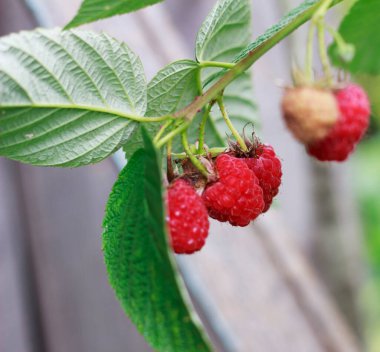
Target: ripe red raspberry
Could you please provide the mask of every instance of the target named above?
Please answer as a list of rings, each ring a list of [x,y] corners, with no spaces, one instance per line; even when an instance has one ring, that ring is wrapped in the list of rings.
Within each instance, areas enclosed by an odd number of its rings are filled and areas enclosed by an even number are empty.
[[[244,160],[236,158],[227,154],[222,154],[217,157],[215,164],[219,179],[215,182],[207,186],[202,196],[205,204],[211,217],[222,222],[228,221],[235,226],[247,226],[251,220],[254,220],[262,211],[264,207],[263,191],[259,185],[259,181],[253,172],[249,169]]]
[[[344,161],[353,150],[363,136],[367,129],[369,124],[370,106],[368,98],[364,90],[358,85],[351,84],[336,92],[336,97],[339,107],[340,115],[336,124],[327,136],[321,140],[307,146],[308,153],[321,161]]]
[[[209,223],[207,209],[203,203],[202,198],[198,195],[193,187],[186,181],[182,179],[178,179],[171,184],[168,189],[168,221],[172,247],[175,253],[180,254],[190,254],[201,249],[205,243],[205,239],[208,237]]]
[[[255,173],[259,181],[259,184],[263,191],[265,206],[262,212],[266,212],[269,208],[271,204],[273,199],[278,193],[281,182],[282,172],[281,167],[281,163],[279,159],[276,155],[273,148],[267,145],[259,145],[256,149],[256,157],[243,159],[251,170]]]

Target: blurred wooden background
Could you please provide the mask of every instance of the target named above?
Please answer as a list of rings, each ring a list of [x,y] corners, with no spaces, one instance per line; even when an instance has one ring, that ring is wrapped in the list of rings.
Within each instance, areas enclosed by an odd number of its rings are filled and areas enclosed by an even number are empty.
[[[294,142],[283,126],[278,106],[282,90],[274,85],[277,78],[290,82],[289,68],[304,36],[303,30],[279,45],[255,65],[254,76],[255,92],[263,124],[262,137],[274,145],[283,160],[284,180],[277,209],[271,211],[253,227],[238,229],[214,223],[208,244],[198,255],[179,258],[179,263],[193,299],[213,338],[217,351],[240,352],[362,351],[360,320],[357,308],[357,294],[361,278],[360,239],[361,235],[355,206],[350,189],[349,166],[325,167],[310,162],[300,145]],[[51,169],[35,168],[0,159],[0,352],[137,352],[150,350],[121,310],[107,282],[100,246],[101,221],[107,196],[117,175],[117,167],[111,159],[94,166],[77,169]],[[193,45],[197,29],[213,4],[214,0],[168,0],[162,4],[133,14],[100,22],[86,27],[105,31],[129,44],[141,57],[149,78],[163,66],[178,58],[193,57]],[[80,0],[0,0],[0,35],[37,26],[62,26],[73,16],[79,5]],[[253,22],[255,37],[277,21],[285,12],[301,1],[255,0],[253,4]]]

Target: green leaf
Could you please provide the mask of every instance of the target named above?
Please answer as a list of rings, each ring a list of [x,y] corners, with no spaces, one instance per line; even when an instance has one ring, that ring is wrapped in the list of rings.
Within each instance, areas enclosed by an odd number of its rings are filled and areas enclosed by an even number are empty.
[[[55,29],[23,32],[5,37],[0,40],[0,155],[29,164],[44,166],[62,166],[73,167],[98,162],[111,154],[127,141],[138,125],[130,119],[144,116],[147,104],[146,83],[143,68],[139,59],[129,48],[106,35],[85,31],[69,31],[61,32]]]
[[[144,144],[142,135],[141,130],[141,128],[137,128],[133,133],[126,143],[123,145],[123,149],[124,153],[126,159],[129,160],[132,155],[139,149],[143,147]],[[140,125],[142,125],[151,138],[153,138],[158,131],[161,125],[160,123],[143,123]]]
[[[339,32],[346,42],[355,46],[355,54],[353,58],[350,62],[344,62],[340,58],[336,42],[330,47],[329,54],[334,64],[347,70],[354,74],[360,73],[364,74],[377,75],[380,73],[380,38],[378,29],[380,14],[380,0],[358,0],[351,8],[349,12],[345,17],[340,25]]]
[[[251,33],[250,30],[251,21],[250,0],[219,0],[202,25],[198,33],[196,44],[196,57],[198,61],[229,61],[246,46],[249,41]]]
[[[360,84],[364,88],[367,93],[370,100],[371,106],[371,114],[373,118],[375,118],[377,124],[380,126],[380,93],[379,95],[380,89],[380,75],[376,75],[376,76],[364,74],[354,75],[354,80]]]
[[[160,2],[164,0],[84,0],[81,5],[80,9],[74,18],[66,25],[65,29],[71,28],[87,23],[110,17],[127,13],[132,12]]]
[[[219,0],[200,28],[196,42],[196,56],[199,61],[211,61],[232,62],[235,57],[247,46],[250,41],[251,35],[251,9],[249,0]],[[231,119],[235,127],[241,131],[246,123],[253,123],[257,126],[257,111],[256,106],[253,101],[253,92],[251,75],[248,71],[241,75],[224,90],[224,100]],[[215,106],[211,114],[212,120],[206,131],[206,138],[207,144],[211,147],[225,144],[226,136],[231,133],[226,126],[218,108]],[[206,86],[213,82],[212,76],[222,70],[213,68],[208,68],[202,71],[202,79]]]
[[[117,181],[114,186],[108,202],[104,221],[103,246],[105,260],[110,282],[125,311],[140,332],[156,351],[177,352],[181,351],[192,352],[211,351],[207,341],[207,337],[203,335],[199,321],[189,303],[189,298],[185,292],[170,250],[168,249],[160,163],[155,150],[147,134],[143,133],[145,145],[145,149],[139,149],[131,158],[127,165],[121,172]]]
[[[153,78],[148,85],[148,101],[147,116],[158,116],[165,115],[176,112],[191,102],[198,95],[197,78],[199,68],[197,63],[191,60],[181,60],[172,63],[160,70]],[[128,142],[123,148],[127,158],[132,155],[135,151],[143,145],[141,133],[137,130],[132,139],[132,143]],[[160,124],[151,124],[145,124],[145,127],[152,137],[158,131]],[[179,142],[177,137],[175,147],[179,147]]]
[[[189,60],[181,60],[170,64],[158,72],[148,85],[148,104],[147,115],[149,116],[170,114],[184,107],[192,101],[198,95],[197,80],[198,65],[196,62]]]

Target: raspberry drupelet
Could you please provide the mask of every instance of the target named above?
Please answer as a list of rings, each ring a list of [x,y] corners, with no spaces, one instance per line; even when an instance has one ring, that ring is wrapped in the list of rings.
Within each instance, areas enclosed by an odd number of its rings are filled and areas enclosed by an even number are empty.
[[[256,149],[256,157],[243,159],[251,170],[254,172],[259,181],[259,184],[263,191],[263,195],[265,204],[263,211],[263,213],[267,211],[270,207],[272,203],[273,198],[278,194],[280,185],[281,185],[282,171],[281,162],[275,153],[274,148],[268,145],[260,144]]]
[[[246,226],[259,215],[260,215],[264,208],[264,203],[263,192],[259,184],[259,180],[249,168],[243,159],[236,158],[227,154],[221,154],[216,158],[215,165],[218,176],[218,180],[208,185],[203,193],[202,197],[211,217],[222,222],[228,221],[235,226]]]
[[[204,246],[209,230],[209,223],[207,210],[201,198],[196,192],[194,188],[186,181],[182,179],[177,179],[168,187],[168,216],[167,220],[169,228],[171,243],[174,252],[178,254],[190,254],[200,250]]]

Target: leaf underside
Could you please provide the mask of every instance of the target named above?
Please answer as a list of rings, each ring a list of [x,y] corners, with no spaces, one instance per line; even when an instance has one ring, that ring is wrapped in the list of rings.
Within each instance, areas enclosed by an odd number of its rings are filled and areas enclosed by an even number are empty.
[[[98,162],[111,154],[128,140],[138,125],[127,118],[128,115],[145,116],[147,103],[145,75],[139,58],[124,44],[118,42],[105,34],[99,34],[87,31],[38,30],[14,34],[0,39],[0,155],[26,163],[42,166],[64,166],[73,167]]]
[[[203,23],[198,33],[196,41],[196,57],[199,62],[206,61],[225,61],[229,62],[242,50],[246,47],[250,40],[251,36],[251,9],[249,0],[219,0],[215,6]]]
[[[183,290],[179,276],[171,254],[168,249],[166,227],[164,215],[161,172],[159,159],[149,138],[143,133],[145,145],[145,149],[139,149],[130,159],[127,165],[120,174],[118,179],[113,188],[106,209],[106,215],[104,220],[103,245],[105,260],[110,282],[125,311],[152,347],[159,351],[172,352],[185,351],[189,352],[210,351],[207,340],[201,333],[199,320],[188,303],[188,298]]]
[[[81,6],[76,15],[66,26],[65,29],[73,28],[83,24],[118,15],[129,13],[160,2],[164,0],[112,0],[114,1],[106,0],[84,0],[81,5]]]

